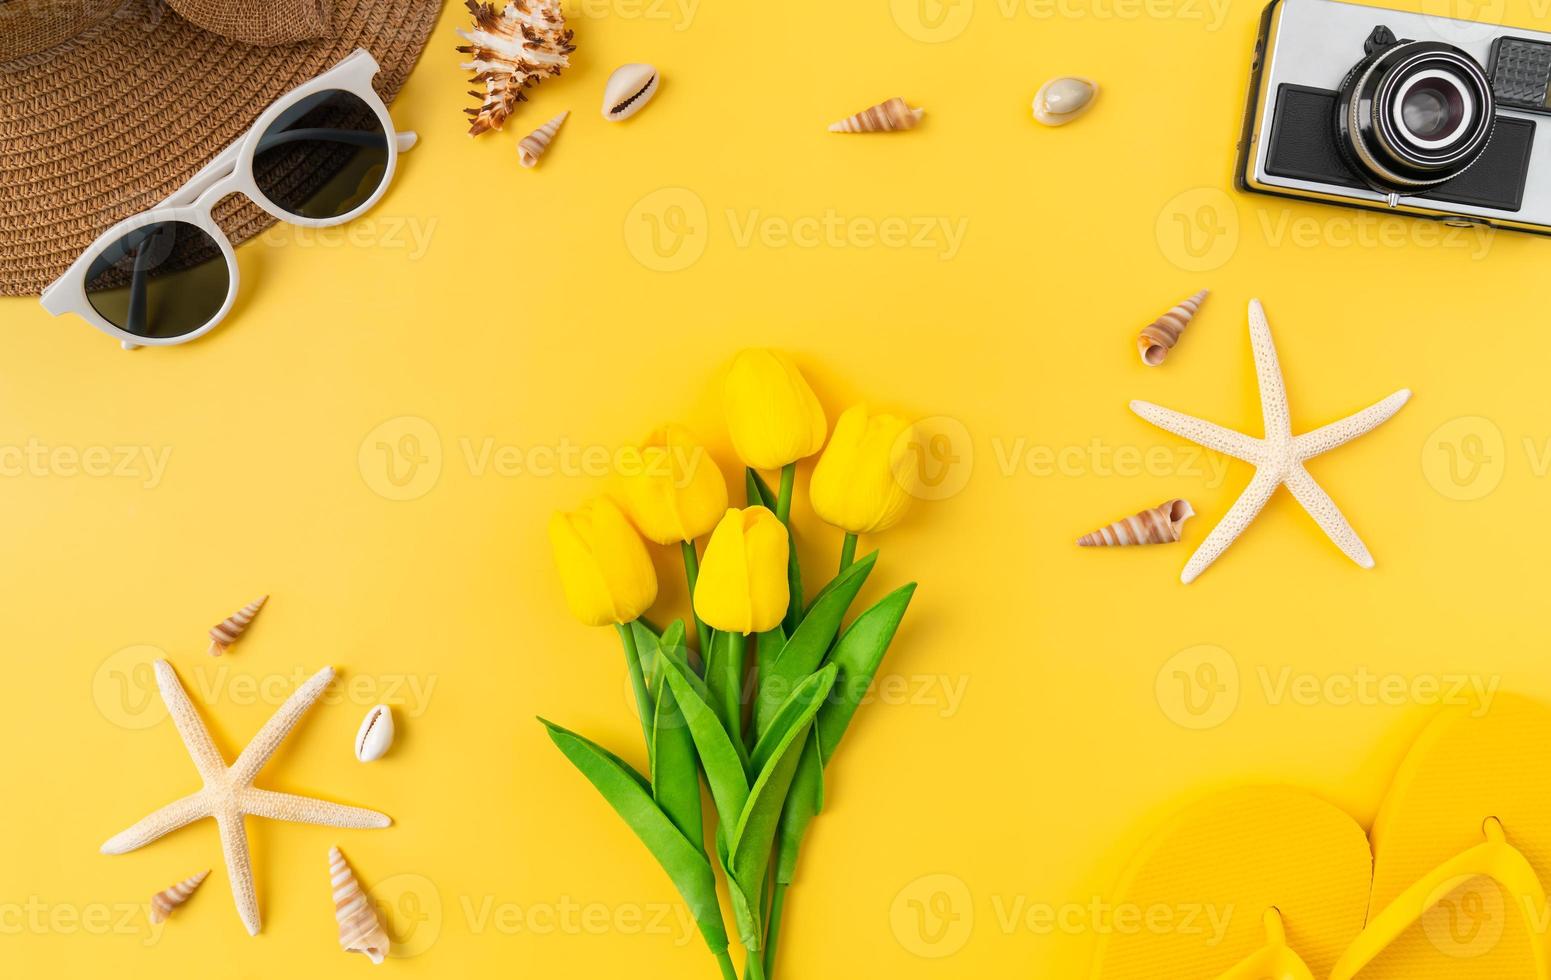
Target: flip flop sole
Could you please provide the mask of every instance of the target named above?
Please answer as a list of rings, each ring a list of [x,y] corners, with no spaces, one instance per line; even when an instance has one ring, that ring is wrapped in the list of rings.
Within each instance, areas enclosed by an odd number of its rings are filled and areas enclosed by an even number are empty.
[[[1168,822],[1136,858],[1116,892],[1111,926],[1102,933],[1091,980],[1214,980],[1267,946],[1266,911],[1278,910],[1289,948],[1321,979],[1363,927],[1371,879],[1371,858],[1366,836],[1356,821],[1337,807],[1290,787],[1237,788],[1192,805]]]
[[[1483,842],[1485,821],[1495,818],[1507,843],[1523,855],[1543,886],[1551,878],[1551,708],[1526,698],[1500,694],[1488,707],[1452,708],[1433,720],[1410,751],[1383,803],[1372,833],[1375,858],[1370,921],[1437,868]],[[1545,940],[1545,908],[1484,876],[1447,876],[1429,895],[1436,903],[1356,975],[1361,980],[1413,980],[1436,977],[1452,980],[1528,980],[1537,976],[1534,942]]]

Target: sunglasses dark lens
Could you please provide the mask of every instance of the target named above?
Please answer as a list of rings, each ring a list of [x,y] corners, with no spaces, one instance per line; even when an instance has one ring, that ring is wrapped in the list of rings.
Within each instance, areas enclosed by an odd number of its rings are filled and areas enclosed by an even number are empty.
[[[109,323],[133,335],[150,339],[167,339],[188,335],[216,318],[229,292],[230,274],[224,254],[214,239],[202,229],[186,222],[170,221],[147,225],[126,233],[98,254],[86,272],[85,290],[89,302]]]
[[[254,160],[254,177],[260,190],[277,208],[304,218],[327,219],[350,213],[371,197],[383,180],[389,158],[388,137],[376,112],[358,96],[341,90],[327,90],[312,94],[286,109],[260,136]]]

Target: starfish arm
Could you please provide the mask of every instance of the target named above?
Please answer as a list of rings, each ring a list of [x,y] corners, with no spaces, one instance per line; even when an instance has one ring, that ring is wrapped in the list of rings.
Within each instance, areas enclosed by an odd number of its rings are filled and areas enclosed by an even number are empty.
[[[1261,511],[1278,486],[1279,480],[1269,469],[1260,469],[1228,512],[1191,556],[1181,574],[1181,581],[1187,584],[1193,581],[1225,551]]]
[[[231,778],[234,785],[248,785],[271,757],[298,721],[321,695],[334,677],[333,667],[325,667],[299,687],[271,717],[243,750],[231,768]]]
[[[296,795],[250,788],[243,793],[240,805],[243,811],[252,815],[272,819],[328,826],[363,829],[388,827],[392,821],[387,815],[368,809],[344,805]]]
[[[1141,418],[1158,427],[1207,448],[1243,461],[1254,463],[1259,458],[1261,441],[1222,426],[1144,401],[1137,400],[1130,403],[1131,410]]]
[[[1301,461],[1334,449],[1378,427],[1398,412],[1411,396],[1409,389],[1401,389],[1378,402],[1352,415],[1299,436],[1294,441],[1295,456]]]
[[[101,845],[101,854],[123,854],[137,849],[200,818],[210,816],[211,812],[203,793],[197,793],[176,801],[154,812],[127,829],[115,835]]]
[[[1271,440],[1284,436],[1291,437],[1291,426],[1284,381],[1267,319],[1259,300],[1255,298],[1249,305],[1249,325],[1251,341],[1262,405],[1265,439]]]
[[[204,723],[193,706],[171,665],[166,660],[157,660],[154,666],[159,691],[173,721],[199,773],[208,786],[224,779],[226,762],[214,744]]]
[[[262,923],[257,899],[246,830],[242,814],[234,810],[217,816],[224,857],[239,917],[250,935],[255,936],[259,933]]]
[[[1298,464],[1289,473],[1285,481],[1292,494],[1330,538],[1346,555],[1363,568],[1373,568],[1374,561],[1365,545],[1332,499],[1302,466]]]

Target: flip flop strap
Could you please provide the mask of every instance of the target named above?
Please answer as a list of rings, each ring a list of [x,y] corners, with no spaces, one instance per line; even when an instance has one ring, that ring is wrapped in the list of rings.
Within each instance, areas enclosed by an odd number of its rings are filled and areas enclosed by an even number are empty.
[[[1315,980],[1312,972],[1299,956],[1286,945],[1285,932],[1279,911],[1273,908],[1266,911],[1264,918],[1268,938],[1266,944],[1220,976],[1217,980]]]
[[[1534,964],[1533,980],[1551,980],[1545,933],[1547,899],[1545,891],[1527,857],[1506,840],[1501,824],[1492,818],[1483,826],[1487,840],[1448,860],[1401,893],[1380,913],[1374,917],[1338,962],[1329,980],[1350,980],[1450,893],[1457,884],[1473,877],[1488,877],[1504,889],[1528,921]]]

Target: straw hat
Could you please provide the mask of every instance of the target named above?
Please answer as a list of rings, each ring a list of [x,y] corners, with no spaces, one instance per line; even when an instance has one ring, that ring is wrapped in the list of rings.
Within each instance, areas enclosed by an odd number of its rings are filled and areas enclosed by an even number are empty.
[[[375,87],[390,102],[411,71],[441,10],[438,0],[69,0],[0,0],[0,295],[37,294],[107,227],[164,199],[243,132],[278,96],[332,66],[358,46],[369,50],[381,66]],[[230,196],[214,212],[234,244],[264,231],[274,220],[245,199]]]

